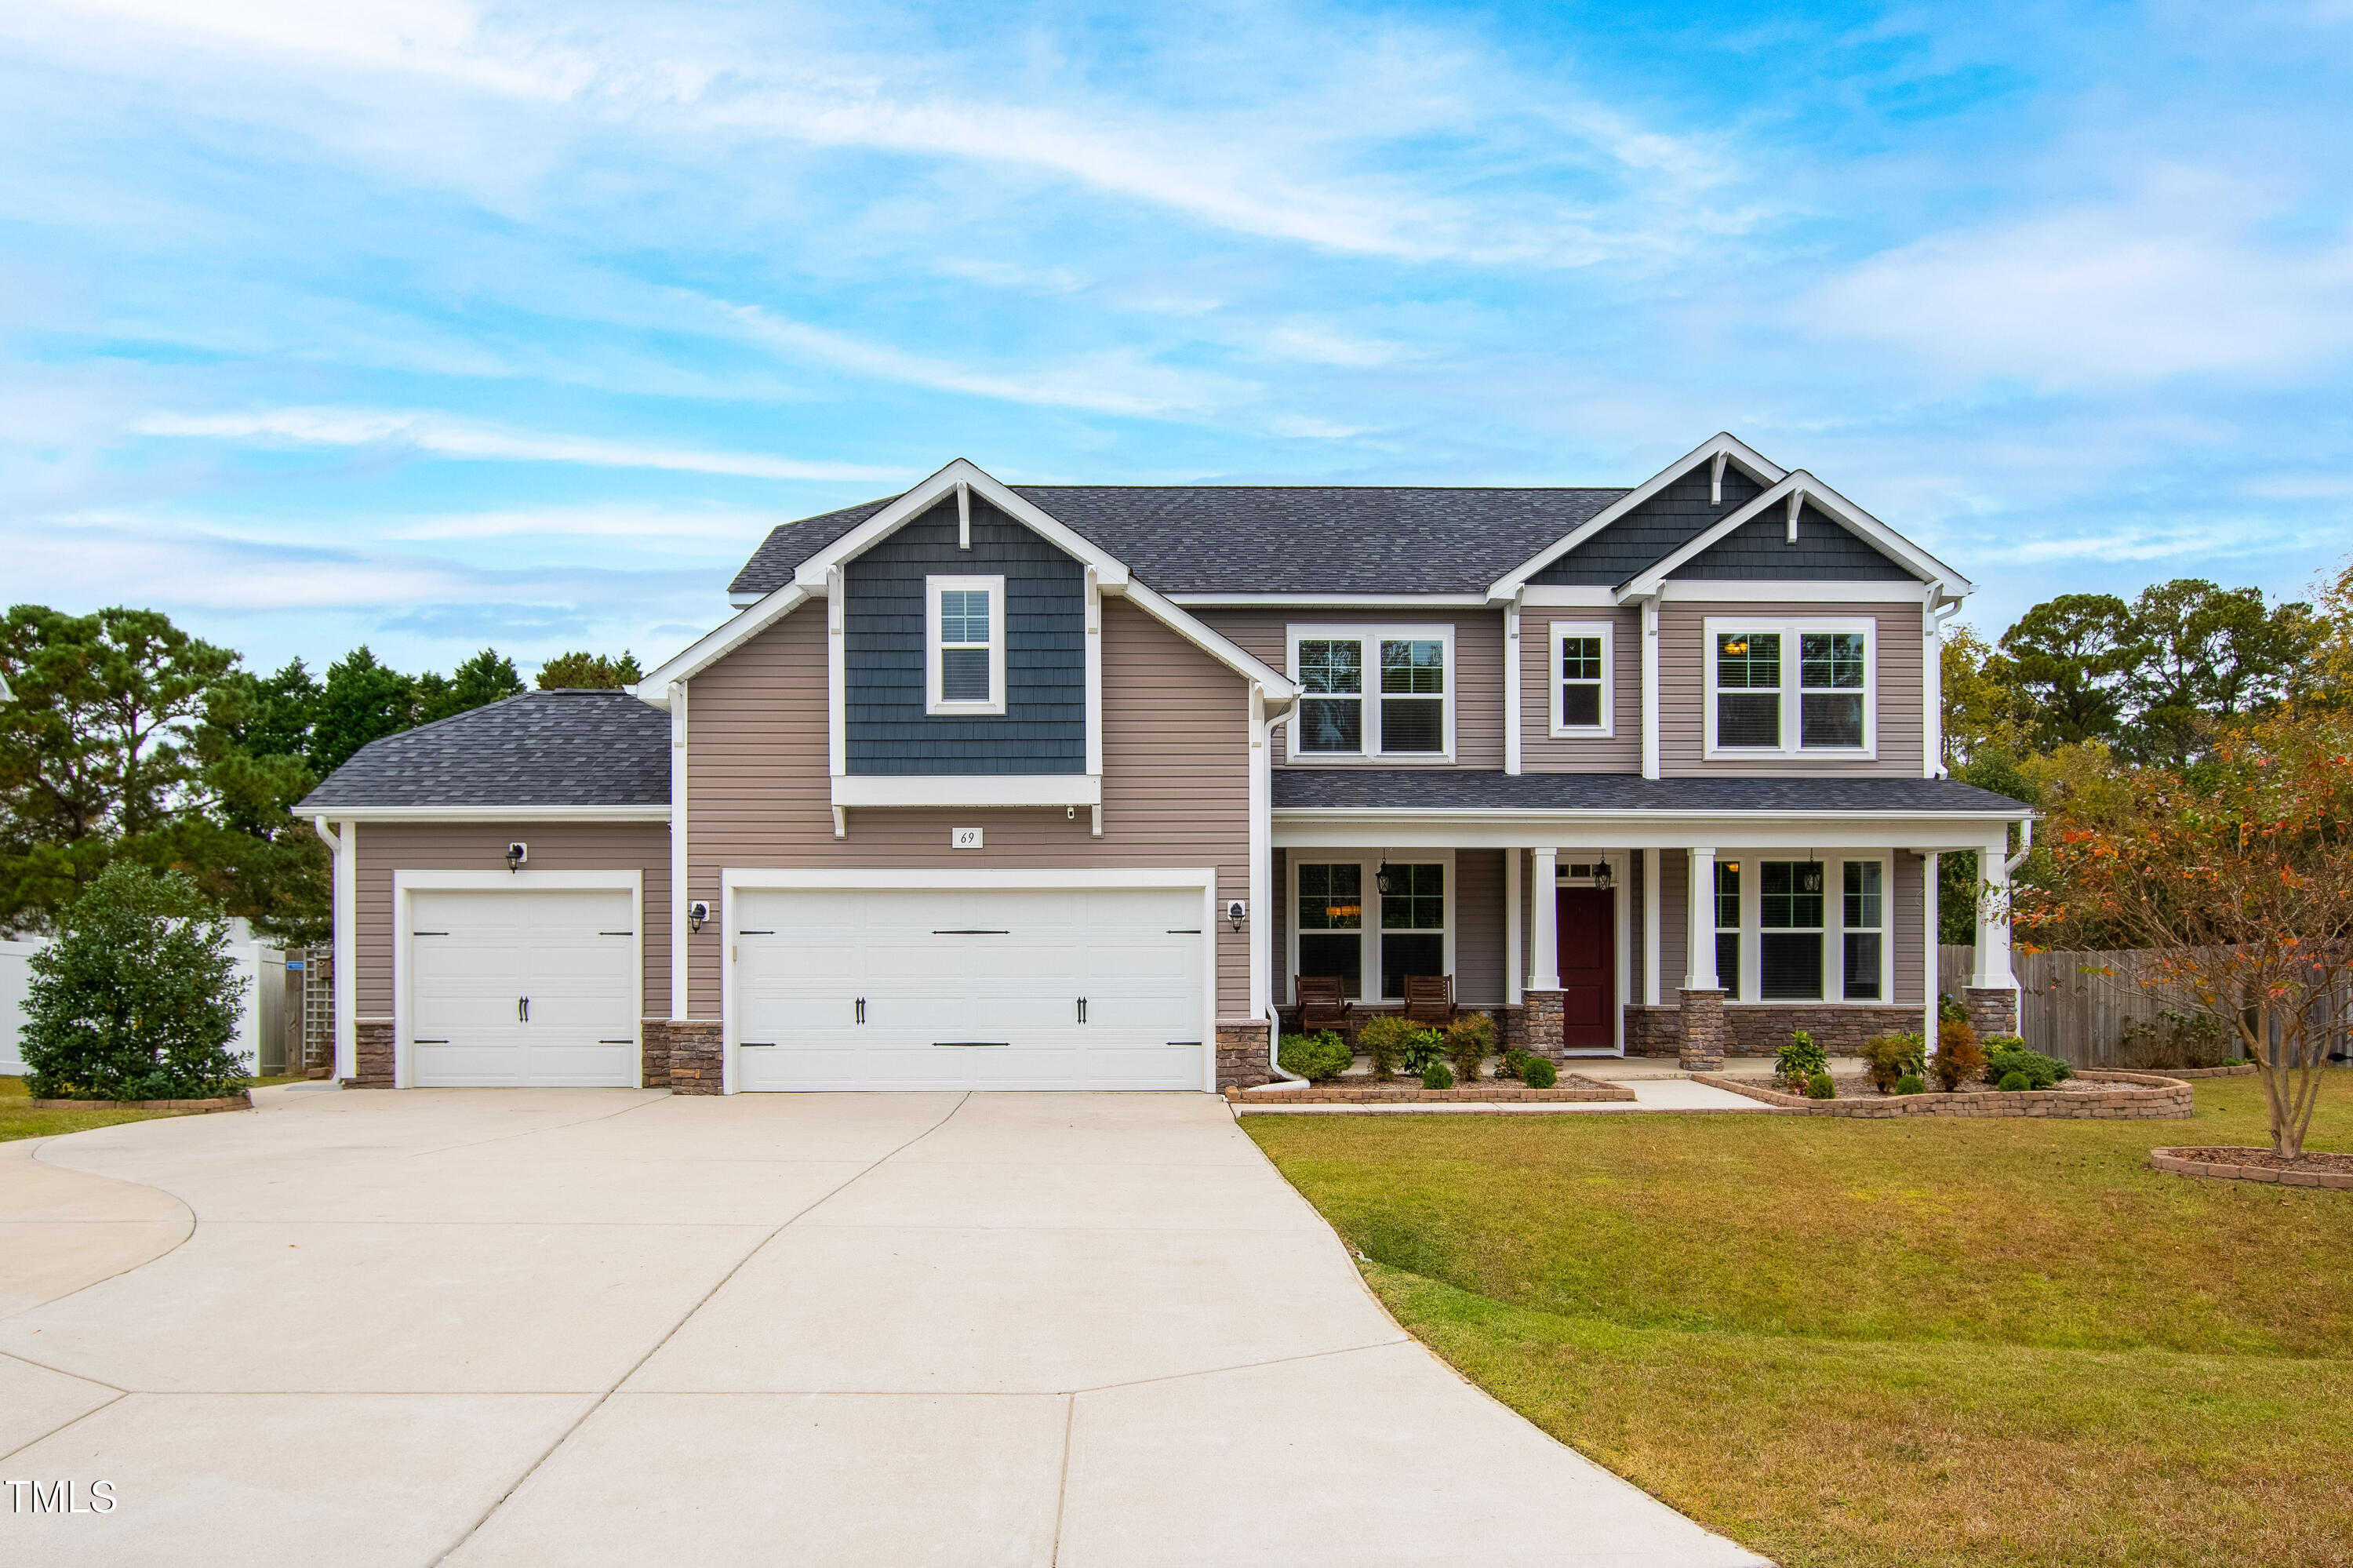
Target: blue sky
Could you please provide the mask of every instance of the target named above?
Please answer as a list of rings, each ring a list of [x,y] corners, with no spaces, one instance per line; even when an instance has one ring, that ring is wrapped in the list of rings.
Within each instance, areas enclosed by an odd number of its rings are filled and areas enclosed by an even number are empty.
[[[490,643],[530,664],[571,646],[662,657],[723,616],[723,584],[768,525],[892,490],[961,454],[1008,481],[1633,483],[1720,428],[1816,473],[1979,580],[1968,620],[1994,629],[2049,594],[2197,574],[2292,596],[2353,549],[2353,0],[2215,5],[1352,6],[475,6],[459,0],[16,0],[0,32],[0,602],[152,604],[269,668],[299,652],[318,667],[363,640],[402,666],[442,668]]]

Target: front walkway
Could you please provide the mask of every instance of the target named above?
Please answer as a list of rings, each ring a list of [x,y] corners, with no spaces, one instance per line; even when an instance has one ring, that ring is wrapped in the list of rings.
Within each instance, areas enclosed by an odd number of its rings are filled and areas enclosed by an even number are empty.
[[[725,1564],[1751,1563],[1761,1562],[1578,1457],[1451,1374],[1378,1309],[1332,1233],[1207,1096],[791,1096],[706,1099],[625,1091],[333,1093],[299,1086],[262,1092],[259,1112],[141,1123],[8,1150],[0,1176],[0,1452],[8,1478],[113,1483],[111,1513],[0,1515],[0,1558],[48,1564]]]

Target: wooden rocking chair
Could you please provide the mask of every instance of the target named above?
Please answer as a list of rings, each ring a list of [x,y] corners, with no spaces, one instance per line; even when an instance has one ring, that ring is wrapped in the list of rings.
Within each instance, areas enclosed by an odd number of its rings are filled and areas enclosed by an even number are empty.
[[[1447,975],[1427,976],[1404,976],[1404,1016],[1408,1022],[1422,1026],[1443,1029],[1452,1022],[1456,1009],[1452,995],[1452,978]]]
[[[1293,986],[1298,1003],[1300,1033],[1309,1034],[1329,1029],[1340,1034],[1353,1048],[1357,1021],[1353,1015],[1353,1003],[1346,998],[1343,976],[1294,976]]]

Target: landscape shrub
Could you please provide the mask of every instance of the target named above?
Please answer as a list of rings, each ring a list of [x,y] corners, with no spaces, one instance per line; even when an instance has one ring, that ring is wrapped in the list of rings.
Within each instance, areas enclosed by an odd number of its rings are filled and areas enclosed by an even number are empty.
[[[2127,1068],[2200,1068],[2224,1065],[2238,1055],[2239,1045],[2224,1040],[2221,1020],[2210,1014],[2189,1014],[2164,1008],[2155,1019],[2127,1021],[2119,1034],[2118,1063]]]
[[[1918,1033],[1890,1032],[1867,1039],[1861,1051],[1875,1087],[1883,1095],[1894,1093],[1896,1085],[1904,1076],[1921,1076],[1925,1072],[1926,1038]]]
[[[1418,1033],[1398,1014],[1373,1014],[1366,1020],[1356,1033],[1358,1047],[1369,1057],[1371,1074],[1376,1079],[1384,1080],[1394,1077],[1406,1064],[1406,1054],[1409,1038]]]
[[[2002,1036],[1989,1042],[1988,1061],[1985,1075],[1989,1082],[2003,1083],[2012,1075],[2022,1075],[2033,1089],[2046,1089],[2073,1075],[2071,1065],[2050,1056],[2026,1050],[2015,1036]]]
[[[1897,1095],[1918,1095],[1926,1092],[1926,1086],[1922,1077],[1916,1074],[1907,1074],[1899,1079],[1894,1092]]]
[[[234,1093],[243,1082],[245,1064],[227,1048],[238,1031],[241,995],[248,982],[236,974],[226,918],[190,878],[176,873],[157,874],[127,861],[117,861],[99,875],[61,916],[62,935],[31,956],[19,1047],[31,1097],[122,1100],[211,1097]]]
[[[1547,1088],[1555,1086],[1557,1081],[1557,1070],[1552,1062],[1543,1057],[1530,1056],[1523,1067],[1522,1081],[1530,1088]]]
[[[1957,1092],[1963,1084],[1977,1080],[1984,1071],[1986,1058],[1973,1026],[1964,1018],[1952,1017],[1948,1009],[1940,1022],[1937,1052],[1928,1064],[1941,1088],[1947,1092]]]
[[[1404,1050],[1404,1068],[1409,1075],[1424,1072],[1432,1064],[1445,1059],[1447,1037],[1443,1032],[1432,1029],[1410,1029],[1407,1036]]]
[[[1518,1047],[1513,1047],[1504,1052],[1498,1067],[1497,1075],[1501,1078],[1514,1079],[1525,1081],[1525,1071],[1530,1062],[1536,1059],[1525,1050]]]
[[[1454,1076],[1448,1065],[1442,1060],[1430,1062],[1421,1074],[1421,1086],[1428,1090],[1446,1090],[1454,1086]]]
[[[1835,1082],[1828,1072],[1817,1072],[1808,1076],[1805,1081],[1805,1093],[1809,1098],[1826,1100],[1836,1098]]]
[[[1287,1034],[1282,1038],[1277,1059],[1282,1068],[1317,1084],[1340,1076],[1353,1063],[1353,1054],[1345,1040],[1336,1033],[1327,1030],[1310,1034]]]
[[[1794,1031],[1790,1041],[1780,1048],[1776,1056],[1776,1075],[1783,1085],[1795,1091],[1814,1075],[1827,1071],[1826,1055],[1807,1031]]]
[[[1465,1013],[1457,1017],[1445,1032],[1445,1053],[1459,1082],[1471,1083],[1478,1080],[1482,1065],[1493,1049],[1495,1039],[1494,1021],[1485,1013]]]
[[[2001,1078],[1997,1086],[2003,1091],[2029,1091],[2033,1086],[2028,1075],[2024,1071],[2013,1070]]]

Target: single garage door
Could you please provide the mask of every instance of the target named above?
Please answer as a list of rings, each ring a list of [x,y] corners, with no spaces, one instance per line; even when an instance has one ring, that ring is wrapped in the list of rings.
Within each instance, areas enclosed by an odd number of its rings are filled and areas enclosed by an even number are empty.
[[[736,982],[739,1087],[754,1090],[998,1088],[1011,1089],[1198,1089],[1205,1086],[1202,999],[1205,940],[1198,891],[868,891],[748,892],[738,895]]]
[[[411,898],[411,1081],[418,1086],[633,1086],[638,1082],[637,994],[639,958],[635,899],[625,891],[417,891]]]

